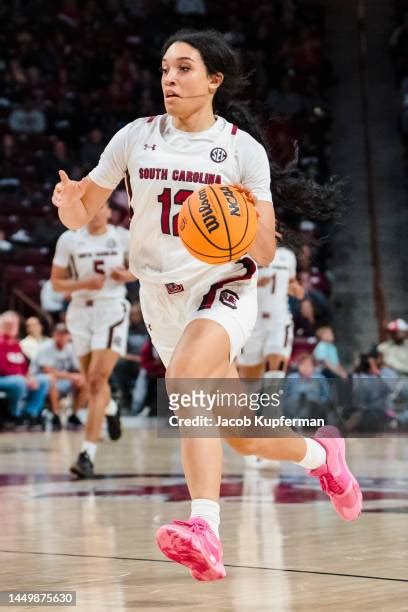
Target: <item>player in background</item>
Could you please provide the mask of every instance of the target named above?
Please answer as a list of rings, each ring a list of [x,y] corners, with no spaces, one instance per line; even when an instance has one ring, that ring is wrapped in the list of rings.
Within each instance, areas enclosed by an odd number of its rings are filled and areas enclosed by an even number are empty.
[[[258,313],[256,323],[251,335],[237,360],[239,367],[239,373],[242,378],[259,378],[263,376],[273,378],[284,378],[293,345],[293,322],[288,300],[288,294],[300,300],[304,298],[304,290],[296,278],[296,258],[293,252],[285,247],[278,247],[273,260],[268,266],[259,268],[258,283]]]
[[[293,321],[288,300],[288,294],[298,299],[303,299],[304,291],[296,277],[296,257],[292,250],[285,247],[278,247],[273,260],[268,266],[259,268],[258,281],[258,313],[256,323],[251,335],[237,359],[239,373],[242,378],[255,379],[262,377],[266,378],[279,379],[285,376],[289,359],[291,354],[293,341]],[[246,467],[275,469],[281,464],[277,461],[272,461],[249,455],[245,457]]]
[[[275,217],[272,203],[269,161],[252,113],[234,101],[246,83],[235,55],[220,33],[212,31],[179,31],[165,42],[162,55],[162,90],[167,114],[136,119],[117,132],[105,149],[96,168],[80,181],[71,180],[62,170],[53,195],[53,202],[59,209],[60,220],[69,228],[78,228],[89,222],[122,179],[127,176],[133,214],[131,225],[130,269],[141,280],[140,300],[145,321],[155,347],[166,367],[166,383],[169,390],[181,379],[206,379],[239,378],[234,361],[249,336],[256,319],[256,262],[264,266],[272,261],[275,251]],[[222,470],[222,441],[218,438],[181,437],[180,441],[183,467],[192,501],[190,520],[174,521],[159,528],[156,534],[157,544],[167,557],[188,567],[196,580],[216,580],[226,576],[218,530],[220,521],[219,499]],[[235,262],[213,266],[199,261],[188,253],[178,236],[177,216],[180,205],[191,192],[211,182],[240,184],[259,214],[257,235],[248,255]],[[336,511],[345,520],[356,520],[361,510],[360,487],[346,465],[344,440],[319,432],[315,439],[305,438],[289,430],[284,438],[227,438],[227,442],[239,453],[295,462],[309,470],[329,496]],[[297,180],[278,190],[289,198],[285,205],[314,208],[318,200],[324,206],[328,201],[313,183]],[[235,296],[234,307],[223,298],[227,290]]]
[[[126,352],[130,305],[126,298],[125,283],[135,281],[135,276],[128,271],[129,231],[109,224],[110,210],[105,200],[97,213],[84,228],[74,231],[66,231],[60,237],[56,246],[51,275],[53,287],[56,291],[71,293],[72,298],[67,311],[66,322],[87,383],[89,392],[88,411],[84,440],[78,458],[71,467],[71,472],[81,478],[93,477],[96,452],[105,414],[110,438],[117,441],[121,435],[119,409],[110,392],[109,378],[118,358]]]

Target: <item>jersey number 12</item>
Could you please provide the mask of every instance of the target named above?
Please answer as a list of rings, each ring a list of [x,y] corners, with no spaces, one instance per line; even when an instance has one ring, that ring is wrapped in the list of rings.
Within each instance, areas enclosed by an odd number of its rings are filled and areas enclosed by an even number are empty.
[[[163,233],[169,235],[178,236],[178,219],[179,213],[175,214],[170,221],[171,206],[172,204],[172,194],[170,188],[164,188],[163,192],[158,197],[158,201],[162,204],[161,221],[161,228]],[[180,189],[174,194],[173,203],[177,205],[182,205],[189,195],[193,194],[193,190]]]

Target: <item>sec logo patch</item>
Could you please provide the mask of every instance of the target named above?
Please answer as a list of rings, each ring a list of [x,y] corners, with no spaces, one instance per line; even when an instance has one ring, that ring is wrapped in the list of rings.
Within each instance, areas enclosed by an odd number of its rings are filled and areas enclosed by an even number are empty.
[[[216,162],[217,163],[223,162],[227,157],[227,153],[223,148],[217,147],[213,149],[212,149],[210,154],[212,161]]]

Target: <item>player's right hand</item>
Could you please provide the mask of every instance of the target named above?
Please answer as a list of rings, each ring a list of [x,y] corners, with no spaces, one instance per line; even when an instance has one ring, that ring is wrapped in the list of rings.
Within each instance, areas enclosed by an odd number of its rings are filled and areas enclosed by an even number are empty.
[[[71,180],[64,170],[59,170],[59,174],[61,181],[56,184],[53,192],[52,201],[57,208],[68,207],[75,201],[79,200],[85,195],[87,182],[86,178],[84,178],[79,181]]]
[[[84,279],[83,286],[85,289],[94,290],[98,290],[102,289],[105,281],[105,276],[99,273]]]

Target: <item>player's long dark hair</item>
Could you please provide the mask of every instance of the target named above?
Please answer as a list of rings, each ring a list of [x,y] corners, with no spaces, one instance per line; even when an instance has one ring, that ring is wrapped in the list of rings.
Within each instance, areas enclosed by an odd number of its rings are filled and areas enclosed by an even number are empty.
[[[294,142],[294,159],[283,168],[272,160],[266,140],[254,116],[250,111],[247,103],[237,102],[236,97],[240,95],[248,84],[250,79],[243,73],[238,56],[227,43],[220,32],[213,30],[198,31],[182,29],[172,35],[163,45],[162,54],[175,42],[185,42],[199,51],[209,74],[222,73],[224,78],[214,98],[214,111],[218,114],[247,132],[265,147],[270,161],[274,205],[278,212],[277,230],[283,234],[283,242],[297,250],[301,243],[301,236],[292,225],[296,217],[303,216],[311,220],[330,220],[339,218],[344,205],[341,182],[332,179],[323,186],[305,177],[298,167],[298,146]]]

